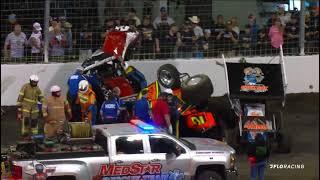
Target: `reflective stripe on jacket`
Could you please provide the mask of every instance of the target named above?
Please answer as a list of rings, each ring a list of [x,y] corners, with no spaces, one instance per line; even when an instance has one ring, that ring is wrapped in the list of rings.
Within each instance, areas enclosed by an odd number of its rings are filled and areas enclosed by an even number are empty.
[[[31,86],[30,83],[26,83],[26,84],[22,86],[21,90],[20,90],[17,102],[17,106],[22,106],[21,111],[27,113],[38,113],[39,111],[37,107],[38,106],[37,103],[39,100],[42,104],[44,100],[44,97],[39,87],[38,86],[34,87]]]
[[[43,115],[44,117],[48,117],[49,121],[57,121],[66,120],[66,112],[70,118],[71,116],[71,110],[68,102],[65,97],[61,96],[59,97],[49,96],[45,102],[42,107]]]
[[[94,92],[90,87],[86,93],[84,93],[78,92],[78,95],[76,100],[76,104],[79,104],[81,107],[81,112],[84,113],[88,112],[90,106],[96,104],[96,96]]]

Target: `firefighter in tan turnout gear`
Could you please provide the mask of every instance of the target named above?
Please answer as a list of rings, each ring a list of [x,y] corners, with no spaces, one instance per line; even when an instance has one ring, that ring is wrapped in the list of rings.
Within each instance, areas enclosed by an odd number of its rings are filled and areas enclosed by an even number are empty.
[[[38,102],[43,103],[44,99],[44,97],[39,87],[38,88],[38,83],[39,79],[37,75],[31,75],[29,80],[30,82],[23,85],[19,93],[19,94],[17,102],[18,111],[17,115],[17,119],[21,121],[21,134],[22,136],[26,136],[38,134],[39,114],[40,116],[39,111]]]
[[[55,85],[53,86],[52,86],[50,90],[52,95],[48,97],[42,107],[43,116],[45,121],[44,129],[45,137],[48,138],[56,138],[58,134],[63,134],[66,123],[70,120],[72,115],[71,113],[71,109],[68,102],[65,97],[61,96],[61,89],[59,86]]]

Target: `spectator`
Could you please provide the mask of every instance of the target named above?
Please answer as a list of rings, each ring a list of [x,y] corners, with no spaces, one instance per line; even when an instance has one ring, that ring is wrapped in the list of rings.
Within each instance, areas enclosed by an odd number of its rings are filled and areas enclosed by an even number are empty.
[[[267,30],[268,29],[264,28],[260,30],[259,30],[258,34],[257,45],[257,54],[265,55],[270,54],[269,49],[270,51],[270,44],[267,34]]]
[[[217,18],[217,23],[213,25],[215,26],[213,28],[214,33],[213,34],[215,38],[220,32],[225,31],[226,27],[225,26],[224,17],[222,15],[218,15]]]
[[[8,21],[6,22],[1,22],[1,47],[5,46],[4,45],[5,40],[7,35],[12,32],[12,31],[14,28],[15,24],[17,24],[16,14],[15,16],[15,14],[12,14],[8,15]]]
[[[164,58],[171,58],[173,57],[173,53],[177,43],[179,34],[178,32],[178,28],[176,24],[172,24],[170,27],[169,31],[165,31],[165,27],[166,28],[164,25],[163,31],[160,25],[160,29],[157,30],[156,39],[155,37],[156,46],[157,58],[163,59]]]
[[[63,23],[63,31],[62,31],[65,36],[68,46],[67,49],[67,53],[70,54],[72,53],[73,47],[73,37],[72,33],[73,35],[71,28],[72,28],[72,24],[68,22],[64,22],[66,23]]]
[[[318,12],[314,13],[316,12],[311,11],[310,14],[306,14],[305,21],[305,30],[306,48],[306,52],[309,53],[319,52],[318,48],[319,46],[319,25],[318,21],[319,15],[318,17]]]
[[[286,53],[290,54],[291,55],[297,55],[298,52],[299,54],[299,50],[297,45],[299,42],[299,27],[298,20],[296,16],[291,16],[291,18],[290,22],[287,23],[285,27],[286,42],[285,45]]]
[[[282,25],[284,26],[289,22],[291,17],[291,13],[287,12],[286,14],[285,9],[285,8],[283,4],[279,4],[281,5],[278,5],[278,17],[280,18],[281,22]]]
[[[53,31],[56,26],[60,24],[59,19],[56,17],[51,17],[49,22],[51,25],[49,28],[49,32]]]
[[[172,18],[168,16],[167,11],[168,10],[164,7],[161,7],[160,10],[160,16],[156,17],[154,21],[153,20],[153,25],[154,29],[158,29],[159,27],[164,25],[166,26],[170,26],[176,22],[172,19]]]
[[[256,22],[256,17],[254,15],[250,14],[248,17],[248,22],[250,26],[250,34],[251,42],[250,42],[252,47],[254,48],[256,45],[258,33],[259,28]]]
[[[225,26],[224,18],[221,14],[217,16],[217,21],[215,25],[214,23],[213,30],[212,34],[215,40],[216,38],[217,40],[217,37],[220,33],[225,31],[226,27]],[[216,51],[215,49],[214,54],[215,57],[219,55],[218,54],[219,49],[223,49],[225,45],[221,44],[221,41],[217,41],[215,44]]]
[[[36,60],[37,62],[41,61],[42,55],[42,46],[43,48],[42,36],[41,29],[42,31],[41,25],[39,23],[35,22],[33,25],[33,31],[28,41],[29,41],[29,44],[31,47],[32,48],[31,51],[32,58]]]
[[[154,123],[157,126],[161,128],[167,129],[171,135],[173,132],[170,117],[169,107],[166,98],[167,100],[167,93],[161,93],[152,108],[152,112]]]
[[[105,21],[105,23],[104,27],[103,27],[100,35],[102,43],[101,41],[101,44],[103,44],[106,37],[107,33],[115,29],[115,23],[111,18],[107,18]]]
[[[232,29],[232,25],[231,21],[227,21],[226,26],[226,31],[220,31],[220,32],[217,37],[217,41],[222,45],[219,50],[227,56],[234,56],[235,54],[235,46],[238,41],[237,39],[238,39],[236,32],[235,33]]]
[[[134,8],[130,8],[128,15],[128,18],[131,19],[135,20],[135,25],[137,28],[140,24],[141,26],[141,21],[140,20],[137,16],[136,14],[136,10]]]
[[[115,18],[114,21],[114,25],[116,26],[120,26],[121,24],[121,19],[119,18]]]
[[[18,24],[17,23],[14,27],[14,31],[8,34],[5,41],[4,47],[4,51],[5,57],[9,57],[11,59],[16,60],[14,61],[21,60],[22,57],[24,57],[25,46],[27,45],[27,41],[25,33],[24,34],[21,30],[21,26]],[[8,53],[8,50],[10,50],[10,53]]]
[[[57,26],[55,26],[54,30],[50,32],[49,33],[48,37],[49,41],[49,55],[55,57],[56,57],[57,60],[61,60],[61,57],[64,56],[65,52],[65,48],[67,47],[67,41],[65,35],[61,32],[61,28],[59,23]]]
[[[143,20],[143,24],[137,27],[142,35],[140,36],[141,38],[141,45],[140,52],[142,56],[142,59],[153,59],[154,57],[154,41],[155,43],[154,36],[154,30],[152,25],[150,16],[145,16]]]
[[[93,33],[91,29],[92,29],[89,25],[88,23],[85,23],[81,29],[79,33],[77,33],[77,43],[79,51],[79,61],[82,62],[87,59],[92,55],[93,37]]]
[[[279,18],[277,18],[274,22],[272,27],[270,29],[268,35],[271,40],[271,45],[275,48],[280,48],[281,45],[283,45],[283,38],[284,28],[282,24],[281,23],[281,19]]]
[[[203,50],[202,46],[204,34],[202,29],[199,25],[200,19],[196,16],[191,16],[193,17],[189,17],[190,22],[191,21],[193,32],[193,36],[194,34],[192,41],[193,39],[193,48],[194,56],[198,58],[203,58]]]
[[[237,17],[232,17],[230,20],[232,24],[232,30],[237,33],[238,38],[239,37],[240,31],[238,24],[238,22]]]
[[[272,27],[271,26],[273,25],[273,23],[277,18],[278,17],[276,12],[274,12],[270,15],[272,16],[268,19],[267,24],[268,29]]]
[[[251,26],[247,24],[245,27],[245,30],[240,33],[239,41],[240,47],[240,55],[243,56],[248,56],[250,54],[251,50],[251,34],[250,32]]]
[[[136,24],[136,21],[133,19],[128,19],[128,21],[129,31],[134,32],[138,31],[137,30],[137,28],[135,24]]]
[[[192,56],[192,38],[194,35],[191,25],[191,22],[188,20],[187,19],[183,25],[182,31],[180,31],[181,35],[181,43],[182,43],[178,48],[178,57],[181,58],[191,58]]]
[[[214,38],[211,34],[211,30],[209,29],[205,29],[204,32],[204,38],[203,45],[203,49],[205,53],[205,57],[211,57],[214,55],[212,54],[214,51]]]
[[[261,133],[257,133],[256,138],[255,136],[255,141],[250,143],[248,147],[248,152],[247,152],[250,165],[251,172],[250,175],[250,180],[255,180],[257,175],[259,179],[259,180],[263,180],[264,178],[264,173],[266,166],[267,160],[270,154],[270,150],[269,149],[265,138]]]

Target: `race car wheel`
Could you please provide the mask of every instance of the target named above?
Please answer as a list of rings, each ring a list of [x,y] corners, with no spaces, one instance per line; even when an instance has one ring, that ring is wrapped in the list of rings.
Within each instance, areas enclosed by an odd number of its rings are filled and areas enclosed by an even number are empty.
[[[202,102],[206,102],[213,92],[213,87],[212,83],[210,79],[207,75],[199,74],[201,75],[196,75],[189,78],[185,81],[183,82],[181,86],[182,90],[182,99],[191,104],[198,105],[204,103]]]
[[[163,87],[168,88],[179,88],[181,83],[180,78],[180,74],[176,67],[171,64],[165,64],[161,66],[160,67],[157,72],[157,77],[159,82]]]
[[[200,171],[199,177],[198,175],[197,180],[222,180],[222,176],[218,173],[214,171],[206,170],[201,172]]]

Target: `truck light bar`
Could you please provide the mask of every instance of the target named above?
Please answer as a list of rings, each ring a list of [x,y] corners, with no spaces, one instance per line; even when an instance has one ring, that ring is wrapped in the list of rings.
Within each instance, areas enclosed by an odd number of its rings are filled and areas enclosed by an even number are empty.
[[[140,120],[136,119],[132,119],[131,121],[130,119],[130,123],[144,130],[154,130],[154,127],[153,126],[146,123]]]

